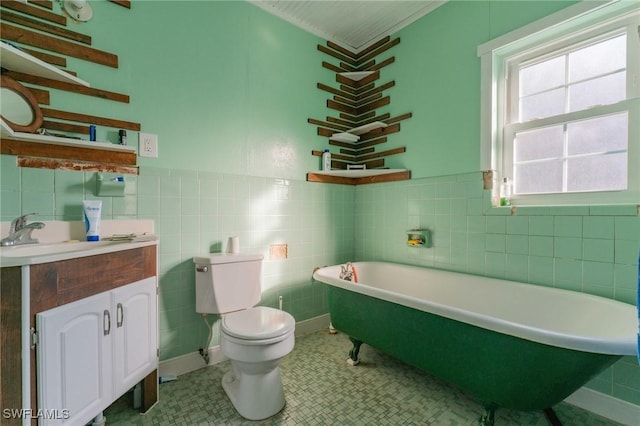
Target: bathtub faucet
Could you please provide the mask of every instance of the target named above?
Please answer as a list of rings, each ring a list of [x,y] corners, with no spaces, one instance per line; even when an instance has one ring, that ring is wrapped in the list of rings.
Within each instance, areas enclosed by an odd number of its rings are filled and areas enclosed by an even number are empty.
[[[341,265],[341,272],[339,276],[339,278],[347,281],[351,281],[355,283],[359,282],[358,281],[358,278],[356,270],[354,266],[351,262],[347,262],[345,265]]]
[[[45,224],[41,222],[34,222],[27,225],[27,216],[34,215],[37,213],[31,213],[29,214],[23,215],[13,220],[11,224],[8,236],[0,241],[0,246],[10,246],[26,244],[33,244],[38,243],[37,239],[32,238],[31,233],[36,229],[41,229],[45,227]]]

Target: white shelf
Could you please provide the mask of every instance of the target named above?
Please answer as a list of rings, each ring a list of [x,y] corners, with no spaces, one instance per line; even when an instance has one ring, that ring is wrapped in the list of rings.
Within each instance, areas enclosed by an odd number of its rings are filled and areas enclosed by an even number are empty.
[[[338,74],[340,75],[354,81],[358,81],[361,80],[366,77],[371,75],[374,74],[374,71],[363,71],[359,72],[342,72]]]
[[[14,135],[14,132],[2,118],[1,116],[0,118],[0,129],[2,138],[11,137]]]
[[[383,122],[377,121],[368,124],[351,129],[346,132],[357,135],[359,135],[363,134],[375,129],[388,127],[387,126],[387,124]]]
[[[2,137],[13,140],[54,145],[95,149],[126,152],[134,152],[137,150],[133,146],[113,144],[108,142],[91,142],[85,140],[61,137],[42,135],[29,133],[13,132],[8,126],[5,130],[6,125],[3,120],[2,125]],[[8,129],[10,133],[5,131]]]
[[[0,51],[1,67],[9,70],[36,76],[69,83],[77,84],[89,87],[89,83],[57,68],[5,42],[0,42]]]
[[[330,138],[330,140],[335,140],[335,141],[351,143],[359,141],[360,137],[351,133],[346,132],[342,132],[340,133],[334,133]]]
[[[338,170],[324,171],[310,172],[317,175],[322,175],[335,177],[358,178],[370,177],[396,173],[402,172],[406,172],[406,169],[367,169],[363,170]]]
[[[387,127],[386,123],[380,121],[376,121],[371,123],[347,130],[346,132],[335,133],[329,138],[332,140],[343,142],[351,143],[358,142],[360,138],[359,135],[367,133],[375,129]]]

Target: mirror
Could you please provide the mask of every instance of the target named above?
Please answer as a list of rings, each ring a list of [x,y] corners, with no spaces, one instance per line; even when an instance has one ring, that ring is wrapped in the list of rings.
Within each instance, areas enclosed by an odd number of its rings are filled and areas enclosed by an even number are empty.
[[[36,99],[32,92],[15,80],[7,75],[2,73],[0,83],[0,115],[7,125],[14,131],[32,133],[36,131],[41,125],[43,121],[43,116]]]

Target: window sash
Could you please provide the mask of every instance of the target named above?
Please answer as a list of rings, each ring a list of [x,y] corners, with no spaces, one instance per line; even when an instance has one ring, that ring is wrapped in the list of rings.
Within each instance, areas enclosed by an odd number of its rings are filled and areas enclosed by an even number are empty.
[[[494,50],[490,61],[483,57],[482,68],[485,83],[489,81],[486,77],[487,70],[492,70],[491,84],[493,88],[488,93],[485,85],[483,98],[491,101],[492,118],[491,123],[491,168],[498,171],[501,176],[513,179],[514,170],[513,157],[515,134],[524,131],[577,121],[626,111],[628,115],[627,190],[621,191],[563,192],[544,194],[513,195],[518,204],[568,204],[593,202],[595,192],[599,202],[621,203],[628,202],[637,203],[640,199],[640,142],[640,113],[640,85],[638,81],[640,74],[640,43],[638,35],[640,31],[640,15],[637,8],[604,24],[600,23],[573,33],[567,32],[563,38],[548,42],[541,47],[534,46],[514,52],[510,55],[497,55]],[[574,51],[586,46],[626,33],[627,37],[626,92],[627,99],[608,105],[601,105],[574,112],[567,112],[554,116],[517,123],[519,112],[519,71],[521,67]],[[483,137],[487,140],[486,124],[482,123],[485,130]]]

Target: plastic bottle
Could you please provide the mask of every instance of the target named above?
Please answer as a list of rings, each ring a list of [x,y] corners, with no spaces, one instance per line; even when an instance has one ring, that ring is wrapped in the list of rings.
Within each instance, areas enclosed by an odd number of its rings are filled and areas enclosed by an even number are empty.
[[[511,206],[512,190],[512,183],[506,176],[500,186],[500,206]]]
[[[322,170],[325,171],[330,171],[331,169],[331,154],[329,150],[330,149],[325,149],[322,155]]]

